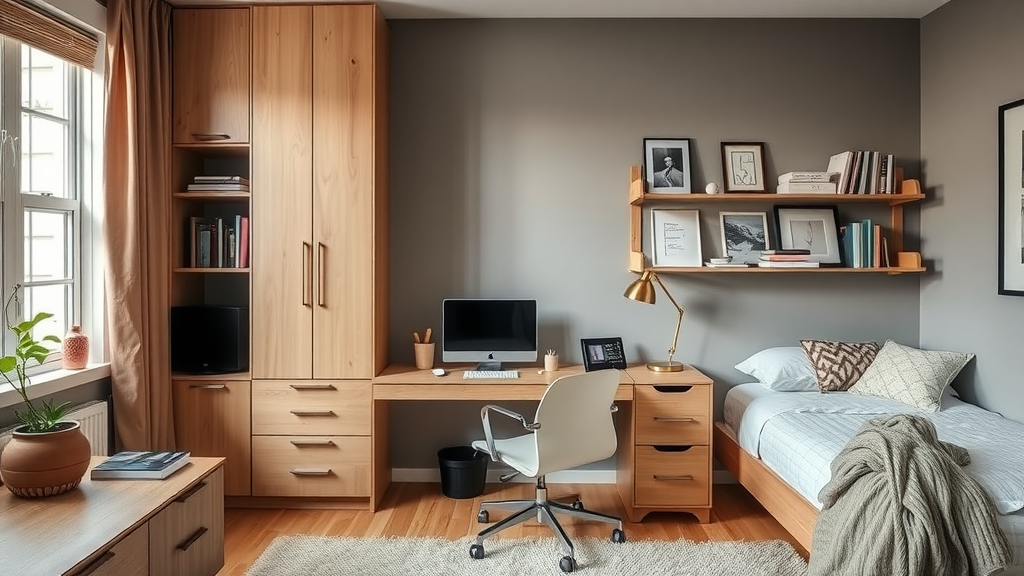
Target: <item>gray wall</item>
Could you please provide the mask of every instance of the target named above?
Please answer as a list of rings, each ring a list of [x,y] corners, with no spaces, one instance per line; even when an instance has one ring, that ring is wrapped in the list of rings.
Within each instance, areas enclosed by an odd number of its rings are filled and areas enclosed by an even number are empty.
[[[955,384],[966,399],[1018,421],[1024,421],[1024,402],[1020,401],[1022,336],[1018,328],[1024,324],[1024,298],[998,295],[998,106],[1024,98],[1024,78],[1021,74],[1024,46],[1020,40],[1020,25],[1024,20],[1024,3],[1001,0],[954,0],[924,18],[921,23],[921,155],[927,192],[936,198],[925,203],[920,214],[925,253],[936,257],[937,270],[922,277],[920,339],[925,348],[975,352],[977,356]]]
[[[664,358],[676,316],[668,301],[647,307],[624,299],[621,292],[636,277],[627,271],[629,165],[642,163],[643,137],[691,137],[695,189],[722,180],[720,141],[765,141],[768,182],[787,170],[824,170],[830,155],[843,150],[874,149],[892,152],[911,178],[919,174],[919,20],[693,20],[391,20],[392,47],[391,92],[391,361],[412,363],[411,333],[431,326],[438,332],[441,300],[446,297],[537,297],[541,316],[540,348],[558,348],[564,362],[580,363],[579,338],[621,335],[630,362]],[[731,367],[753,352],[768,346],[796,345],[799,338],[895,341],[918,345],[920,276],[792,274],[665,275],[663,279],[686,312],[677,357],[715,378],[717,411],[728,387],[750,379]],[[398,404],[392,418],[392,457],[395,468],[436,466],[435,449],[480,437],[478,403]],[[720,252],[718,209],[771,211],[771,205],[701,205],[704,255]],[[885,208],[842,208],[841,218],[889,218]],[[917,208],[908,210],[909,250],[920,246]]]

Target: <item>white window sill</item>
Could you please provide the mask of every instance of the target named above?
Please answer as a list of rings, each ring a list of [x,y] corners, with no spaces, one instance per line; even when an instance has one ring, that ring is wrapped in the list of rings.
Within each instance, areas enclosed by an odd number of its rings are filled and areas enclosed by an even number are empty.
[[[30,384],[28,388],[29,397],[33,400],[37,398],[45,398],[56,393],[111,376],[109,363],[89,364],[86,368],[79,370],[70,370],[60,369],[36,375],[30,377]],[[0,386],[0,409],[20,404],[22,400],[16,389],[5,381]]]

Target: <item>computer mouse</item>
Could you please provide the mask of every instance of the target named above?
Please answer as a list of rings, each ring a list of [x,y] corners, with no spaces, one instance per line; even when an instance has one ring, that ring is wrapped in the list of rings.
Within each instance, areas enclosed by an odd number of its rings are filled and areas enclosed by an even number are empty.
[[[440,368],[434,368],[433,370],[432,368],[432,373],[436,376],[440,377],[446,375],[446,371],[444,369]]]

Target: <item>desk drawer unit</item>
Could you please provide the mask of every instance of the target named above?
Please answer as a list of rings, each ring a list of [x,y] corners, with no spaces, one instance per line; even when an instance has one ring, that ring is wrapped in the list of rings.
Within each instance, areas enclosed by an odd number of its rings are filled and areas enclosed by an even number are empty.
[[[74,576],[132,576],[149,574],[149,539],[148,524],[142,524],[92,562],[79,571],[74,572]]]
[[[224,564],[224,545],[223,534],[224,516],[223,471],[219,467],[214,473],[185,491],[149,521],[150,576],[177,575],[214,576]]]
[[[371,465],[371,440],[369,436],[253,436],[253,496],[355,497],[368,497],[370,493]]]
[[[709,386],[638,386],[635,391],[634,401],[636,406],[636,444],[709,444],[711,435],[711,426],[709,410],[711,390]]]
[[[283,381],[254,381],[252,393],[252,434],[257,435],[370,435],[372,389],[368,381]]]

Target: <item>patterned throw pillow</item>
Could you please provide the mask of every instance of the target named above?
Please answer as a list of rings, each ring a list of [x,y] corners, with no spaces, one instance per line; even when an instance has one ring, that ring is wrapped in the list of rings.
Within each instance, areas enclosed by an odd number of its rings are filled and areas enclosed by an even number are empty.
[[[834,391],[845,391],[857,382],[872,363],[879,350],[878,344],[873,342],[860,343],[816,340],[799,340],[816,372],[818,388],[822,393]]]
[[[943,391],[969,361],[973,358],[975,354],[943,351],[927,351],[901,345],[888,339],[879,352],[873,363],[849,392],[864,395],[881,397],[905,403],[925,411],[936,412],[940,409]]]

